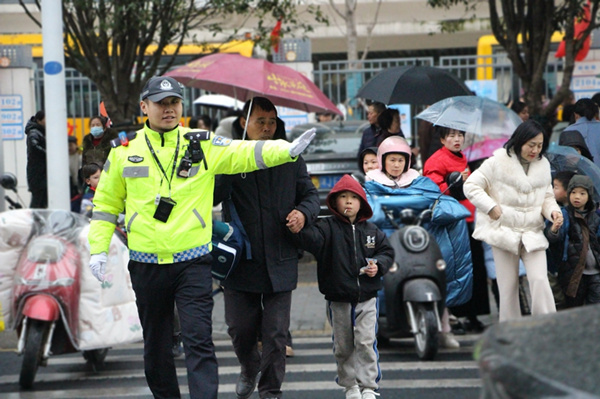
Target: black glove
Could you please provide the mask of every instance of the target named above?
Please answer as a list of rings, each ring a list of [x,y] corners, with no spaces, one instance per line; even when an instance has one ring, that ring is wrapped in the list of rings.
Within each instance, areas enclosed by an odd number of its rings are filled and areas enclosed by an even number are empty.
[[[451,186],[449,190],[449,194],[454,198],[459,201],[465,200],[466,198],[463,191],[463,185],[464,181],[461,176],[460,180],[456,182]],[[450,187],[452,179],[451,176],[454,178],[455,177],[450,174],[446,177],[446,182]]]

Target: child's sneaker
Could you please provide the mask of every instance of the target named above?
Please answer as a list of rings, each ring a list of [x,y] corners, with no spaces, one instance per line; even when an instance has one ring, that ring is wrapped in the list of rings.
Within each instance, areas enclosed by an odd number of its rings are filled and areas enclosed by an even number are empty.
[[[359,389],[358,385],[353,386],[345,389],[345,398],[348,399],[362,399],[360,390]]]
[[[380,394],[375,392],[371,389],[365,388],[362,392],[362,398],[360,399],[376,399],[377,396],[380,396]]]
[[[460,348],[460,344],[456,339],[452,333],[448,332],[449,333],[441,333],[439,336],[439,343],[443,348],[454,349]]]

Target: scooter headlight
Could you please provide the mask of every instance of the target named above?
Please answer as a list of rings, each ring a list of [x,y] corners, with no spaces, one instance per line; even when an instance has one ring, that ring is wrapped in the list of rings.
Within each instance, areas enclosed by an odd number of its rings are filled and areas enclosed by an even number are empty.
[[[419,226],[408,226],[405,230],[402,236],[402,242],[406,249],[412,252],[422,252],[428,247],[429,243],[429,236],[426,230]]]

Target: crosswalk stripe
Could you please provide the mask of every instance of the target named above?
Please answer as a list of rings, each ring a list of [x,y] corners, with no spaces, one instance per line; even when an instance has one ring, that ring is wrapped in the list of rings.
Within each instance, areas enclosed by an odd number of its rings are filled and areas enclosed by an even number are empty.
[[[141,368],[140,370],[132,370],[124,374],[122,370],[109,370],[100,372],[96,374],[91,374],[87,371],[75,372],[57,372],[39,373],[36,377],[36,382],[53,382],[69,380],[87,380],[144,378],[144,372]],[[382,371],[414,371],[425,370],[429,371],[434,370],[476,370],[478,365],[473,361],[462,361],[458,362],[444,361],[435,361],[431,362],[380,362],[380,367]],[[286,373],[309,373],[332,372],[336,372],[336,366],[334,362],[328,363],[286,364]],[[219,369],[219,376],[236,375],[240,373],[240,366],[221,366]],[[18,375],[5,375],[0,377],[0,384],[14,383],[18,382]],[[185,377],[187,372],[185,367],[177,367],[176,370],[178,377]]]
[[[61,356],[50,358],[48,366],[40,369],[36,377],[36,384],[49,383],[73,383],[77,381],[99,384],[92,381],[108,381],[100,388],[81,388],[37,391],[24,391],[0,394],[0,397],[8,399],[46,399],[99,398],[97,399],[147,397],[152,395],[146,385],[143,367],[142,343],[133,343],[110,349],[106,361],[111,369],[112,365],[138,362],[140,365],[125,369],[115,369],[92,373],[88,370],[63,372],[58,370],[65,367],[82,365],[86,362],[81,355]],[[477,337],[459,337],[463,346],[459,349],[453,350],[441,349],[439,354],[460,354],[461,360],[447,360],[419,361],[410,340],[380,350],[380,367],[384,374],[380,389],[389,396],[390,390],[405,389],[462,389],[481,389],[481,380],[473,377],[478,369],[476,362],[469,355],[472,351],[474,342]],[[343,390],[332,380],[336,372],[336,367],[332,352],[330,335],[329,336],[299,337],[294,339],[295,357],[288,360],[286,371],[289,375],[289,382],[285,382],[281,390],[293,392],[315,391],[334,392]],[[219,366],[219,375],[224,382],[219,385],[219,392],[225,394],[235,393],[235,383],[230,383],[240,374],[240,368],[236,361],[230,340],[222,339],[214,341],[219,361],[227,358],[229,366]],[[433,378],[406,379],[401,377],[403,372],[433,372]],[[0,376],[0,384],[18,384],[18,374]],[[443,378],[446,371],[465,372],[469,378]],[[176,367],[177,377],[185,379],[187,375],[186,367]],[[181,394],[189,394],[187,384],[180,384]],[[315,357],[325,357],[324,363],[315,363]],[[309,375],[317,380],[307,383],[304,377]],[[125,385],[134,385],[119,388],[119,380]],[[388,376],[397,378],[386,379],[386,371]],[[177,364],[182,365],[183,356]],[[332,376],[324,381],[327,375]]]
[[[138,396],[151,395],[150,390],[146,387],[126,387],[128,388],[78,389],[54,391],[36,391],[4,394],[2,398],[9,399],[52,399],[91,398],[121,398]],[[395,380],[383,380],[380,387],[381,390],[396,389],[450,388],[480,388],[482,384],[479,379],[438,379],[434,380],[412,379],[399,379]],[[285,392],[302,391],[340,391],[343,389],[331,381],[311,381],[310,384],[303,382],[284,382],[281,390]],[[235,393],[235,384],[219,384],[219,393]],[[181,394],[189,394],[188,386],[180,386]]]
[[[305,357],[324,356],[333,356],[332,347],[325,349],[294,349],[294,359],[301,359]],[[120,362],[128,362],[143,361],[143,354],[133,355],[120,355],[113,351],[109,351],[106,361],[111,363]],[[85,363],[85,359],[81,356],[70,357],[61,356],[49,358],[49,366],[55,366],[73,364],[81,364]],[[416,355],[414,348],[410,347],[404,348],[387,348],[379,350],[380,356],[402,354]],[[235,352],[231,351],[217,351],[217,359],[236,359]],[[440,353],[472,353],[472,348],[460,348],[449,350],[440,350]],[[289,363],[295,360],[288,360]]]

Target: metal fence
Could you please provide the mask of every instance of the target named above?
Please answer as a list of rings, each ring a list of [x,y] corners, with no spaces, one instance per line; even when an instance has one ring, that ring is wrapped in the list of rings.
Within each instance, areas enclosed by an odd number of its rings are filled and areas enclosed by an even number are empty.
[[[316,85],[336,104],[342,103],[349,107],[355,119],[365,119],[364,104],[354,97],[359,88],[373,76],[384,69],[397,66],[410,65],[420,65],[433,66],[445,69],[466,81],[479,81],[496,80],[498,101],[505,102],[518,97],[522,91],[520,81],[513,71],[512,64],[504,53],[484,56],[441,56],[436,63],[433,57],[400,58],[392,59],[376,59],[361,61],[356,68],[350,68],[349,61],[320,61],[313,73]],[[65,75],[67,90],[67,113],[69,118],[80,118],[83,124],[84,118],[97,114],[101,99],[95,83],[72,68],[65,68]],[[212,117],[222,116],[218,110],[193,105],[193,100],[206,92],[196,88],[185,87],[185,102],[184,117],[195,116],[205,113]],[[557,75],[562,71],[562,62],[551,58],[548,63],[545,74],[547,96],[549,99],[556,88]],[[38,109],[43,109],[44,90],[43,85],[43,71],[38,68],[35,72],[35,88]]]
[[[91,80],[73,68],[65,68],[65,76],[67,103],[67,117],[72,118],[80,126],[84,126],[90,117],[98,114],[99,106],[102,100],[96,84]],[[192,102],[206,91],[190,87],[184,87],[184,104],[189,104],[184,109],[184,118],[192,116],[197,116],[201,114],[207,114],[214,119],[220,111],[206,107],[200,107]],[[35,80],[35,88],[37,107],[36,109],[44,109],[44,74],[42,69],[38,68],[34,72]]]
[[[449,71],[465,81],[477,81],[481,83],[485,81],[495,81],[494,87],[497,91],[497,100],[506,103],[512,99],[518,98],[522,93],[522,86],[519,78],[514,73],[512,65],[506,54],[499,53],[494,55],[478,56],[442,56],[435,62],[434,57],[385,59],[365,60],[357,67],[351,69],[349,61],[321,61],[314,73],[314,80],[318,87],[336,104],[341,103],[349,107],[355,118],[365,118],[365,106],[353,97],[360,87],[373,76],[384,69],[397,66],[410,65],[422,65],[438,67]],[[546,95],[549,99],[556,90],[557,75],[562,72],[562,62],[551,57],[548,61],[544,77],[546,81]]]

